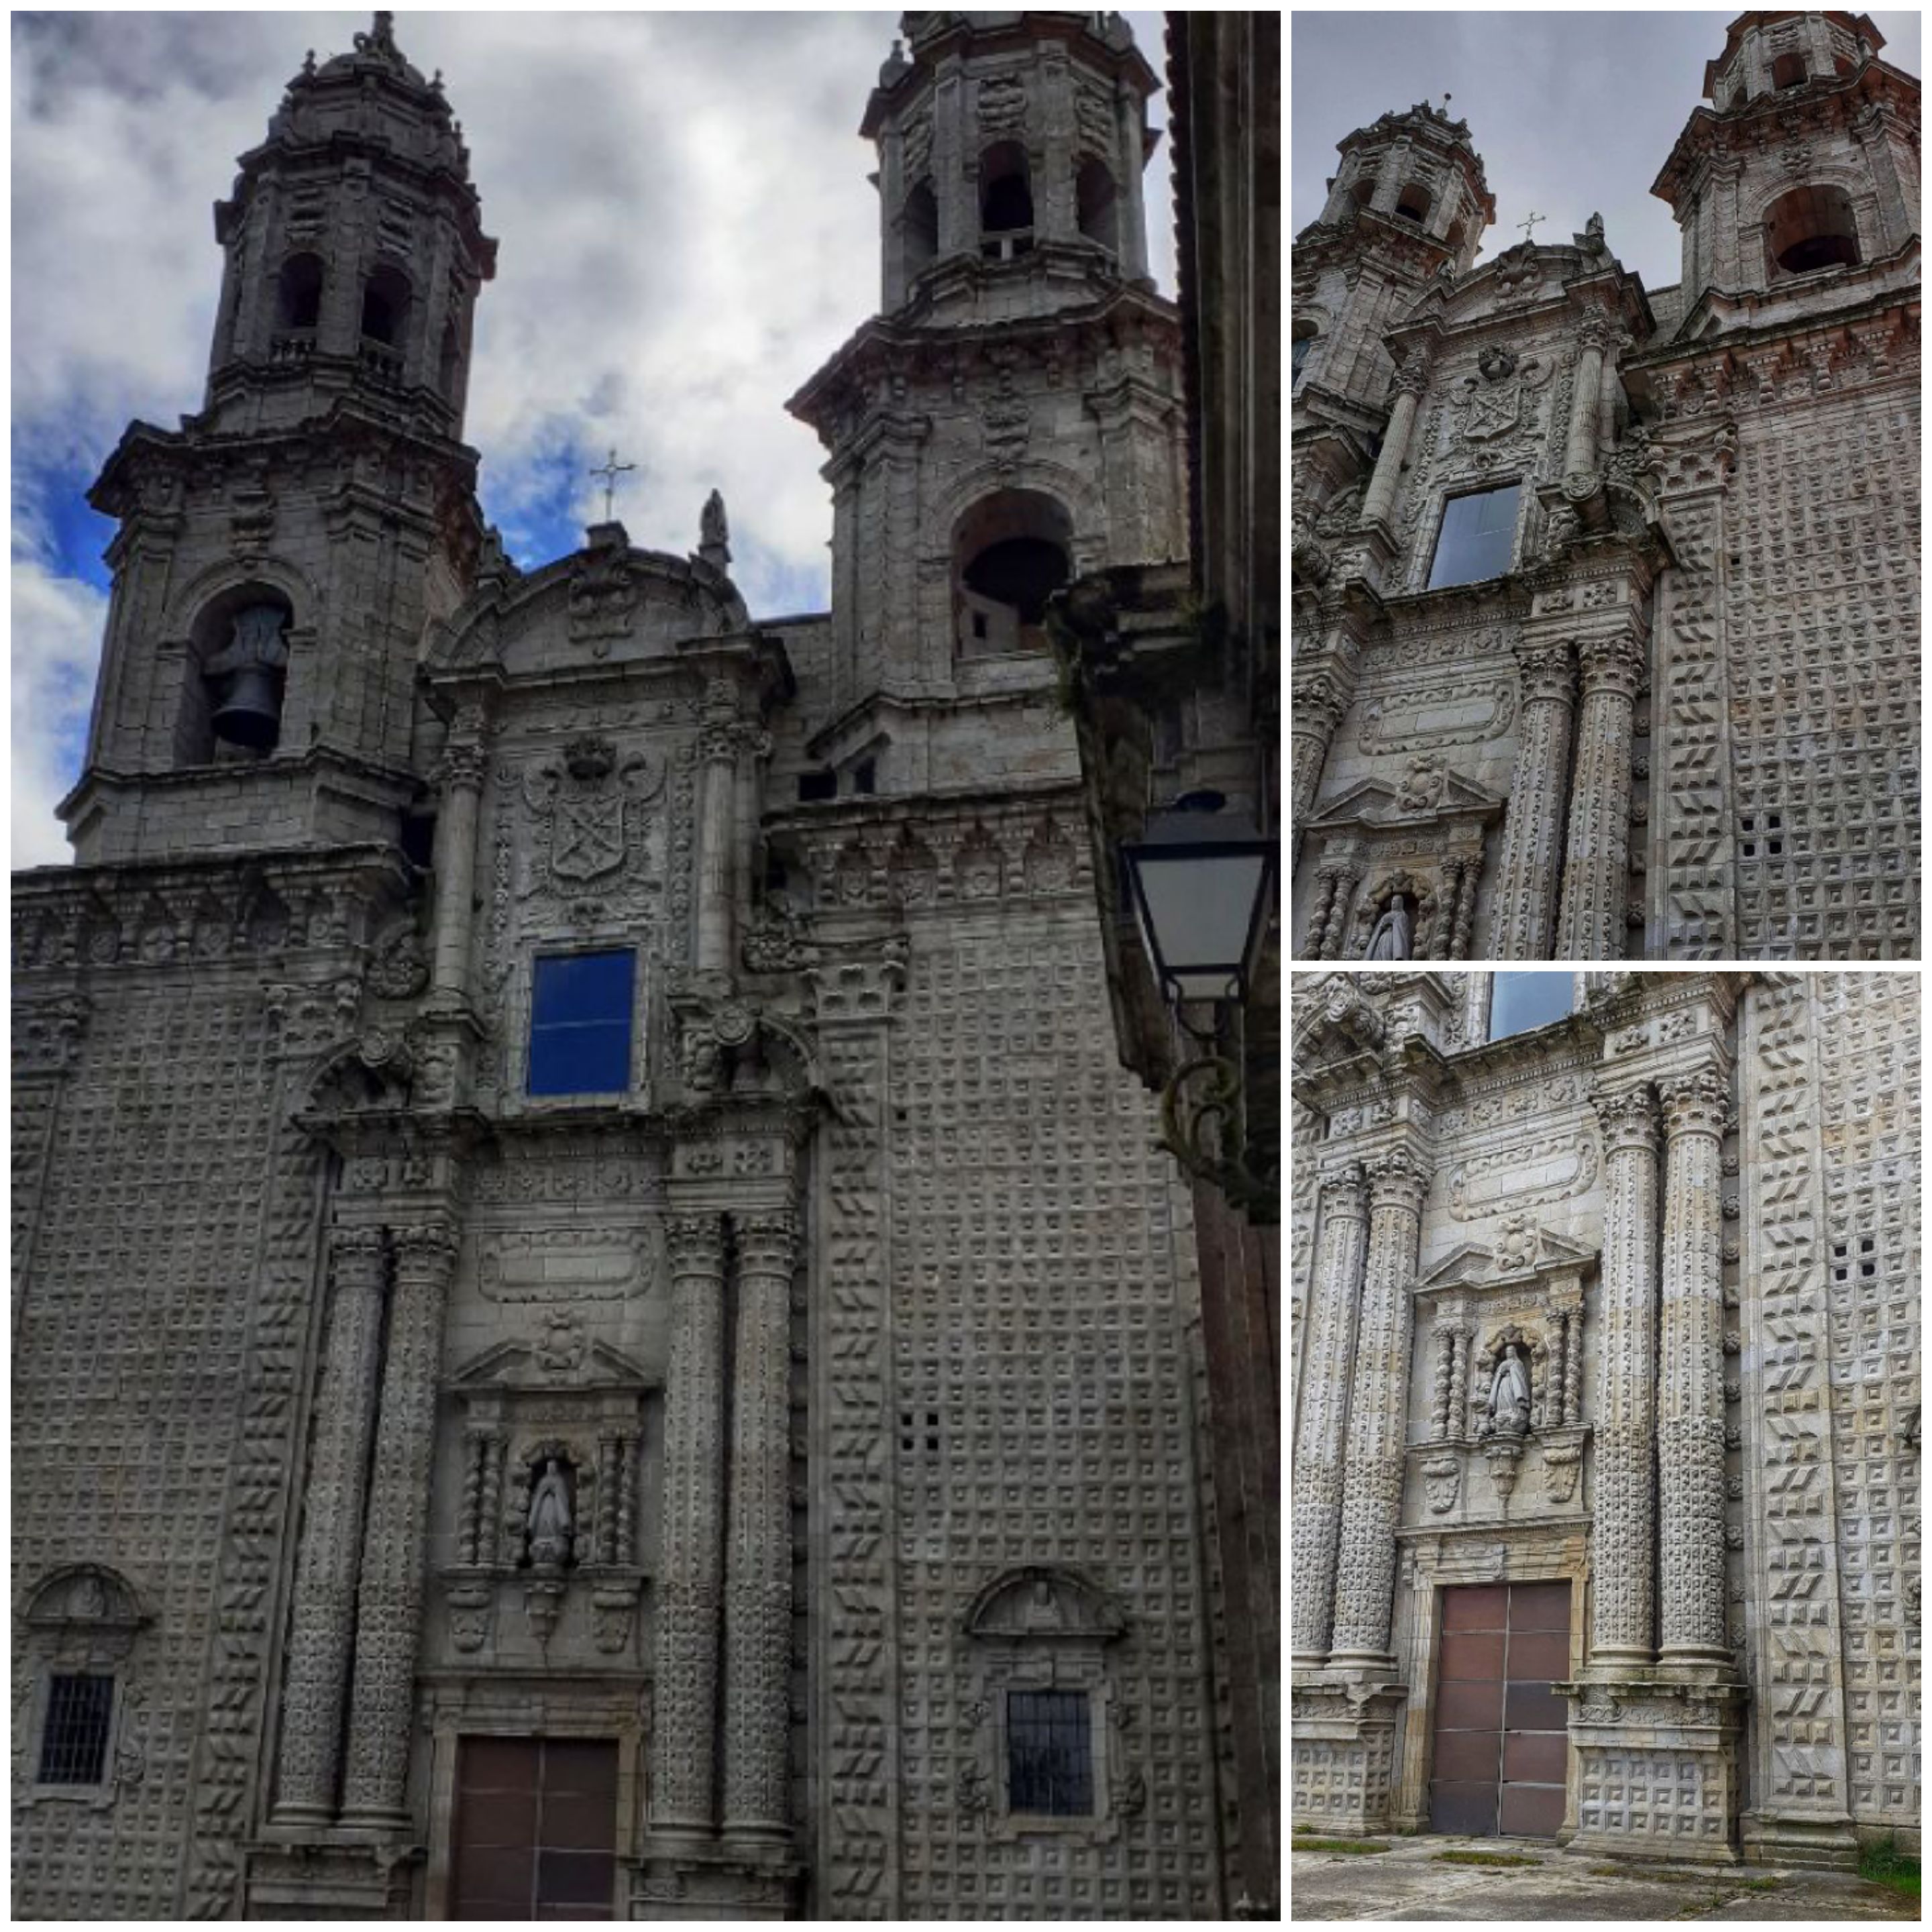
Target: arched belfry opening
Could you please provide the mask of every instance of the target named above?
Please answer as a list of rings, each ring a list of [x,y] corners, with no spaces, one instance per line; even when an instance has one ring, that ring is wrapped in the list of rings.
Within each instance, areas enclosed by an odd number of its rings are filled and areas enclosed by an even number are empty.
[[[1076,214],[1081,234],[1112,254],[1118,253],[1118,211],[1117,189],[1112,172],[1101,160],[1090,157],[1082,160],[1076,177]]]
[[[193,621],[176,743],[176,762],[182,766],[267,755],[280,743],[293,608],[283,592],[258,582],[224,591],[205,605]]]
[[[1034,216],[1030,166],[1024,148],[1018,142],[1004,140],[990,147],[982,154],[980,165],[981,251],[990,259],[1006,260],[1030,250]]]
[[[1045,610],[1048,598],[1071,578],[1072,524],[1065,509],[1053,498],[1038,491],[1013,488],[998,492],[974,505],[959,521],[954,537],[954,595],[958,651],[962,657],[1007,654],[1046,648]]]
[[[325,275],[324,266],[319,256],[304,251],[291,255],[283,262],[277,279],[277,327],[282,332],[314,332],[319,325]]]
[[[928,178],[916,183],[906,196],[901,215],[905,270],[909,276],[916,274],[935,260],[938,250],[939,222],[938,204],[931,180]]]
[[[1773,202],[1766,214],[1766,232],[1769,253],[1778,268],[1786,274],[1802,274],[1831,267],[1856,266],[1861,260],[1856,214],[1849,195],[1840,188],[1820,184],[1793,189]]]
[[[405,345],[412,297],[411,286],[406,277],[394,266],[386,262],[376,267],[364,285],[359,332],[365,352],[373,347],[392,373],[398,373]]]

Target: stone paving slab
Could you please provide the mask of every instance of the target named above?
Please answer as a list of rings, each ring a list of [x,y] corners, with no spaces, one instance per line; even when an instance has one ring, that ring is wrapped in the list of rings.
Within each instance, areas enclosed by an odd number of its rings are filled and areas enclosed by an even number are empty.
[[[1773,1866],[1650,1868],[1602,1876],[1600,1858],[1564,1853],[1544,1840],[1430,1836],[1387,1840],[1390,1850],[1375,1854],[1295,1851],[1292,1861],[1288,1913],[1290,1919],[1433,1922],[1454,1921],[1821,1921],[1918,1918],[1917,1902],[1850,1875]],[[1534,1866],[1485,1867],[1439,1862],[1442,1853],[1457,1850],[1535,1858]]]

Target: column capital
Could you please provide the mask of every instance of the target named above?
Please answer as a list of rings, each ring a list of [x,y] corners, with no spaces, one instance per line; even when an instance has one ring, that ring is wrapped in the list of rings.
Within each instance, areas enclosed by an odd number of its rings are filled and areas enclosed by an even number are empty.
[[[1366,1219],[1366,1181],[1361,1162],[1349,1160],[1336,1164],[1322,1172],[1319,1184],[1321,1211],[1328,1218]]]
[[[1426,388],[1431,373],[1432,358],[1426,348],[1418,344],[1406,350],[1398,362],[1392,390],[1396,396],[1406,395],[1419,398]]]
[[[1659,1139],[1658,1106],[1654,1094],[1647,1084],[1616,1091],[1594,1090],[1590,1099],[1598,1116],[1606,1154],[1630,1150],[1655,1153]]]
[[[1630,630],[1620,630],[1605,636],[1581,638],[1576,645],[1585,696],[1598,691],[1609,691],[1634,700],[1643,682],[1647,668],[1645,651],[1640,640]]]
[[[1612,320],[1599,310],[1585,315],[1575,327],[1580,347],[1580,362],[1582,355],[1593,353],[1600,357],[1607,352],[1615,341],[1618,332]]]
[[[789,1276],[795,1266],[800,1237],[799,1218],[788,1209],[734,1217],[741,1273],[746,1274]]]
[[[385,1229],[375,1225],[336,1228],[330,1232],[328,1244],[328,1270],[332,1280],[364,1278],[372,1272],[380,1280],[387,1263],[388,1245]]]
[[[1541,642],[1519,642],[1514,648],[1522,683],[1522,700],[1526,704],[1539,701],[1571,702],[1574,697],[1576,676],[1573,647],[1568,640]]]
[[[447,742],[430,776],[436,789],[446,794],[460,789],[480,792],[484,783],[488,761],[487,748],[479,740]]]
[[[1399,1208],[1419,1214],[1432,1172],[1430,1165],[1411,1150],[1397,1148],[1364,1162],[1372,1208]]]
[[[398,1275],[442,1276],[453,1270],[458,1252],[458,1236],[454,1226],[446,1220],[437,1220],[398,1226],[392,1233]]]
[[[720,1214],[670,1214],[663,1217],[666,1244],[674,1275],[722,1275],[723,1270],[723,1222]]]
[[[1662,1076],[1658,1082],[1666,1138],[1673,1139],[1686,1134],[1705,1134],[1714,1138],[1721,1136],[1730,1106],[1729,1084],[1715,1067],[1705,1066]]]

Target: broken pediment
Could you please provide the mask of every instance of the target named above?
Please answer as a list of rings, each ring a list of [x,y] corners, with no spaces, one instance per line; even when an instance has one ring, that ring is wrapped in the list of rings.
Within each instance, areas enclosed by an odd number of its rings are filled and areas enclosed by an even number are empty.
[[[1474,817],[1484,818],[1501,814],[1504,802],[1501,796],[1438,764],[1431,770],[1412,770],[1400,782],[1393,784],[1378,778],[1364,778],[1347,789],[1309,820],[1310,830],[1319,832],[1407,828]]]
[[[1425,1294],[1501,1282],[1518,1283],[1546,1276],[1578,1273],[1597,1264],[1597,1252],[1518,1214],[1506,1218],[1492,1244],[1460,1243],[1420,1280],[1416,1292]]]
[[[495,1344],[458,1369],[449,1382],[453,1393],[472,1396],[494,1391],[554,1390],[561,1380],[578,1390],[634,1390],[660,1385],[663,1378],[625,1352],[602,1340],[586,1340],[571,1317],[564,1316],[547,1325],[544,1336],[535,1341],[509,1340]]]

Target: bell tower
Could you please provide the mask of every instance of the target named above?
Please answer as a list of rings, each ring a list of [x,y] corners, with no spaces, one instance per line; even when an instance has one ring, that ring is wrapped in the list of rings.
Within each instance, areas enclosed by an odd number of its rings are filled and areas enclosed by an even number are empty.
[[[1683,339],[1713,327],[1754,326],[1797,311],[1862,303],[1880,291],[1917,284],[1919,82],[1879,58],[1884,37],[1864,14],[1772,12],[1743,13],[1730,24],[1724,52],[1706,66],[1704,93],[1712,104],[1695,110],[1652,190],[1670,204],[1682,232]]]
[[[1147,124],[1156,76],[1118,14],[906,14],[860,129],[878,152],[884,313],[865,324],[788,406],[824,440],[834,500],[832,613],[838,718],[812,747],[815,758],[840,774],[862,766],[879,791],[916,791],[986,764],[986,746],[967,744],[957,705],[970,703],[1011,749],[1036,731],[1042,771],[1060,744],[1071,773],[1072,743],[1046,704],[1056,676],[1043,624],[1047,598],[1077,574],[1109,565],[1175,560],[1184,554],[1180,328],[1175,310],[1148,280],[1142,174],[1157,138]]]
[[[388,14],[380,12],[347,55],[303,65],[214,217],[225,264],[202,410],[172,430],[136,422],[110,458],[88,500],[122,526],[107,553],[113,577],[104,659],[83,777],[62,808],[80,860],[105,862],[394,839],[416,786],[415,669],[425,623],[456,607],[471,583],[484,534],[475,496],[476,455],[460,442],[476,295],[496,262],[440,75],[427,81],[396,46]]]

